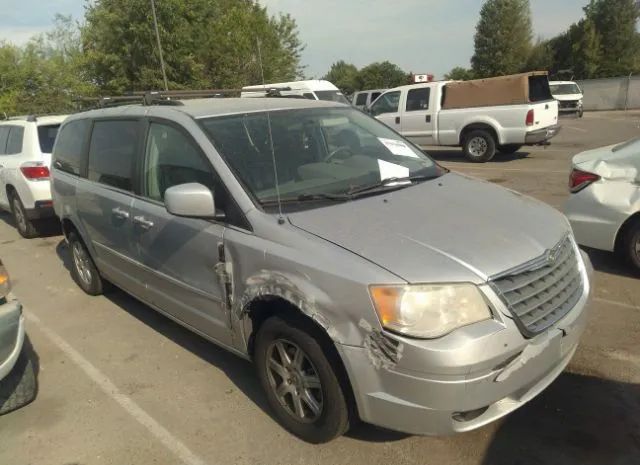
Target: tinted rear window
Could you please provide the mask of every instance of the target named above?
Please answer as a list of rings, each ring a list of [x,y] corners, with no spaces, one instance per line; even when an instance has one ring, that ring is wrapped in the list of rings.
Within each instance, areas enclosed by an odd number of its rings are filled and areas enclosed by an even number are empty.
[[[355,104],[358,105],[366,105],[367,101],[367,94],[365,93],[360,93],[362,94],[358,94]]]
[[[529,76],[529,98],[530,102],[539,102],[553,99],[550,89],[548,78],[545,74],[540,76]]]
[[[6,147],[6,154],[18,154],[22,152],[24,135],[24,127],[12,126],[10,129]]]
[[[124,190],[132,190],[133,166],[138,147],[139,123],[134,120],[116,120],[112,121],[95,121],[92,132],[89,153],[88,179]]]
[[[60,123],[55,125],[39,126],[38,129],[38,135],[40,147],[42,153],[50,153],[52,152],[56,137],[60,127]]]
[[[74,120],[69,123],[64,125],[56,141],[53,155],[55,168],[72,174],[81,175],[81,168],[83,164],[83,152],[86,134],[89,124],[89,120]]]

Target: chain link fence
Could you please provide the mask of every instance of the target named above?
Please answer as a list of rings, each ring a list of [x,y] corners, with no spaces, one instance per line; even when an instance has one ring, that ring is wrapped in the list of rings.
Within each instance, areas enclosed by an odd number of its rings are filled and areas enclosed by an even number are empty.
[[[629,76],[625,77],[597,79],[577,81],[583,91],[584,95],[583,103],[585,110],[617,110],[640,109],[640,76]]]

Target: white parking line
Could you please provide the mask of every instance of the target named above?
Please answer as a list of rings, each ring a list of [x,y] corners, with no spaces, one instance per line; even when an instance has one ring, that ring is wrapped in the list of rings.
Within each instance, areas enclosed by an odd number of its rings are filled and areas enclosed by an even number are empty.
[[[206,462],[191,451],[187,446],[174,436],[129,397],[123,394],[112,381],[56,333],[44,325],[37,316],[29,312],[25,312],[27,320],[37,326],[40,331],[44,334],[95,383],[104,393],[115,401],[130,415],[153,435],[183,463],[187,465],[211,465],[211,462]]]
[[[640,306],[611,300],[602,298],[595,298],[594,300],[599,302],[608,304],[625,308],[637,310],[640,310]]]

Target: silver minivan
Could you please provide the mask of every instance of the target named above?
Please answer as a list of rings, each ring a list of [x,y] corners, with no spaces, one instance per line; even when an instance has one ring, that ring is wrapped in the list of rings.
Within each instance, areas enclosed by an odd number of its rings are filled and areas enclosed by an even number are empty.
[[[309,442],[326,442],[342,434],[358,420],[413,434],[443,435],[472,430],[502,417],[535,397],[561,373],[573,356],[587,320],[591,267],[588,258],[578,249],[565,216],[546,205],[503,188],[448,171],[389,128],[352,107],[331,102],[268,98],[264,99],[206,99],[101,109],[73,115],[62,125],[53,153],[53,200],[72,254],[72,275],[83,291],[96,296],[113,284],[209,340],[253,362],[275,416],[286,429]]]

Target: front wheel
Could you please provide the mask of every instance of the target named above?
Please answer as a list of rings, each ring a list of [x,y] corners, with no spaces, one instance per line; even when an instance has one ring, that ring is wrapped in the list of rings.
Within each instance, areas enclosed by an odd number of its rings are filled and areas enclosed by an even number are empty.
[[[622,248],[621,252],[628,262],[636,271],[640,272],[640,220],[636,220],[625,232],[622,243]]]
[[[463,146],[463,150],[466,157],[469,161],[476,163],[482,163],[490,161],[494,156],[496,152],[496,143],[492,135],[488,132],[484,130],[475,130],[466,135]]]
[[[300,319],[273,317],[264,322],[256,338],[255,359],[257,373],[270,405],[281,425],[293,434],[310,443],[326,443],[344,434],[349,426],[349,411],[347,399],[334,369],[336,361],[330,361],[330,357],[322,349],[317,330]]]

